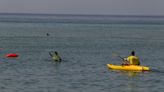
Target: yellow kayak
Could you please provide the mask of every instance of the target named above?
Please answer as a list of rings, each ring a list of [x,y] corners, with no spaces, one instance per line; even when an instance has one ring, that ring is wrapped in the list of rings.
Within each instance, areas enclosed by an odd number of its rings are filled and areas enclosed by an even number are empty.
[[[133,71],[150,71],[150,68],[145,66],[135,65],[119,65],[107,64],[108,68],[116,70],[120,70]]]

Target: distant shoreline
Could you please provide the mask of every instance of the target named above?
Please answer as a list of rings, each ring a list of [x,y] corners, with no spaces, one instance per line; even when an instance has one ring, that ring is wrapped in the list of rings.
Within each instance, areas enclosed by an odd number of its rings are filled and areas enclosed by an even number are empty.
[[[149,18],[154,17],[156,17],[161,18],[159,17],[163,18],[164,16],[164,15],[125,15],[111,14],[51,14],[45,13],[47,14],[39,13],[0,13],[0,15],[30,15],[39,16],[37,15],[42,16],[43,14],[43,16],[47,15],[45,16],[98,16],[96,17],[100,16],[103,17],[101,16],[106,17],[151,17]]]

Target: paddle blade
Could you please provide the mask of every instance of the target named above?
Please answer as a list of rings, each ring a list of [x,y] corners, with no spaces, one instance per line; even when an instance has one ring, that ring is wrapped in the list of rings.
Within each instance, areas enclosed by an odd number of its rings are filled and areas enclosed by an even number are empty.
[[[118,57],[119,55],[117,53],[113,52],[112,51],[112,56]]]
[[[113,52],[112,55],[116,57],[118,57],[123,60],[125,59],[118,54],[119,53]]]

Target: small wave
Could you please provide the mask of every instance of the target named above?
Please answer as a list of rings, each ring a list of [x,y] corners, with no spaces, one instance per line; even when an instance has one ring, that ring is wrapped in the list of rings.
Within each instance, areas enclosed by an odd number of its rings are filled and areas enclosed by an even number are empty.
[[[153,69],[150,71],[157,73],[159,73],[164,74],[164,70],[154,69]]]

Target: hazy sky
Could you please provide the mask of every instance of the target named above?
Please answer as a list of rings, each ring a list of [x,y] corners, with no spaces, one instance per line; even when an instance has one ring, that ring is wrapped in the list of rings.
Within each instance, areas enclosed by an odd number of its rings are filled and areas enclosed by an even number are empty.
[[[62,14],[116,14],[135,15],[164,15],[164,0],[0,0],[0,13],[43,13]]]

